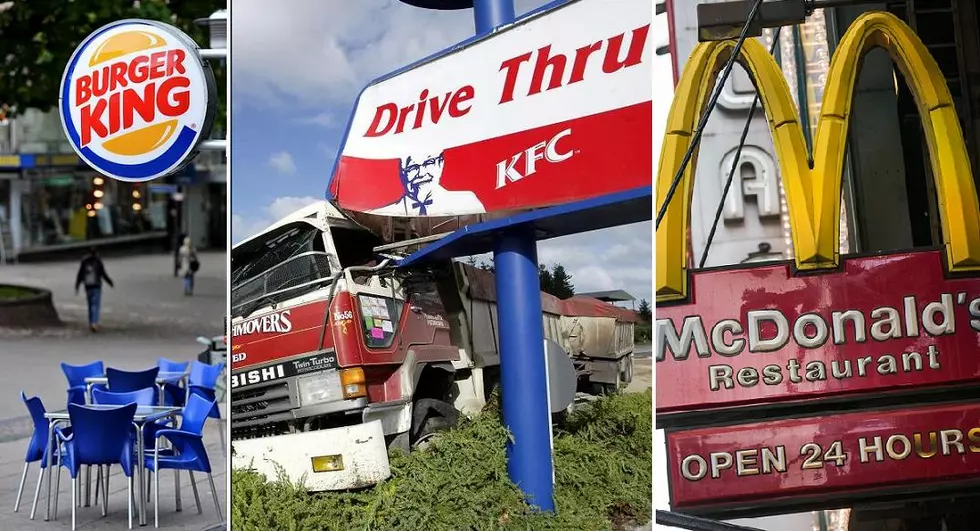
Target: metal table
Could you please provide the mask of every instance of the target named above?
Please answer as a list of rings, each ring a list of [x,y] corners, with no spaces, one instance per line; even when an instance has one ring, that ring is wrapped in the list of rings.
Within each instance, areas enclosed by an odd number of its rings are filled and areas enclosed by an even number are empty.
[[[136,431],[137,453],[137,466],[138,484],[140,493],[138,510],[139,516],[139,525],[146,526],[146,507],[147,499],[144,481],[145,456],[143,434],[143,427],[146,423],[168,418],[173,418],[179,415],[181,408],[169,406],[138,406],[134,416],[133,424]],[[70,417],[67,409],[45,412],[45,416],[49,421],[48,441],[54,441],[54,431],[56,426],[70,423]],[[53,459],[53,445],[48,444],[47,451],[47,505],[45,521],[51,520],[51,493],[52,471],[56,466]],[[120,406],[98,405],[89,405],[85,407],[96,409],[112,409]]]

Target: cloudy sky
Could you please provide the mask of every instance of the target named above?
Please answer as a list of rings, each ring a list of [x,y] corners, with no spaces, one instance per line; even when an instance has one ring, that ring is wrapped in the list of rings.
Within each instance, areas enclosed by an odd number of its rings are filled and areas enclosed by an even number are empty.
[[[408,6],[397,0],[287,0],[275,3],[264,0],[236,0],[233,7],[232,40],[232,207],[233,241],[240,241],[294,210],[324,197],[325,188],[357,93],[373,79],[469,37],[474,31],[471,11],[430,11]],[[539,260],[546,264],[561,262],[571,274],[579,292],[623,288],[638,298],[652,299],[652,221],[542,242],[539,246]],[[516,0],[518,15],[545,4],[546,0]]]

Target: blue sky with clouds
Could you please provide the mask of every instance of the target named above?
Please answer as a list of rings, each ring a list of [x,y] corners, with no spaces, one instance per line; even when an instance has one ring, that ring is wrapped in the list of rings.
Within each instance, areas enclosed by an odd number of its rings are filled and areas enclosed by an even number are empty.
[[[277,2],[258,0],[236,0],[232,7],[232,117],[231,126],[232,232],[236,242],[265,228],[275,220],[314,201],[321,200],[357,93],[371,80],[469,37],[474,31],[471,11],[432,11],[411,7],[397,0],[284,0]],[[539,246],[539,260],[546,264],[561,262],[571,274],[577,291],[625,289],[638,298],[652,299],[652,221],[542,242]],[[545,4],[546,0],[516,0],[518,15]]]

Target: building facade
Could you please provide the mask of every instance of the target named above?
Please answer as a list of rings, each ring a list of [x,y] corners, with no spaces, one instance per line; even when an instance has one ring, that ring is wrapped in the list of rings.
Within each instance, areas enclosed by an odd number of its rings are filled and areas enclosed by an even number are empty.
[[[64,136],[57,112],[29,109],[14,118],[5,119],[0,126],[0,246],[3,250],[0,259],[15,260],[41,254],[59,253],[89,246],[140,244],[158,245],[161,250],[171,248],[180,233],[189,234],[197,248],[224,247],[226,239],[226,158],[223,152],[203,153],[177,175],[148,183],[129,183],[105,178],[83,163],[74,153]]]

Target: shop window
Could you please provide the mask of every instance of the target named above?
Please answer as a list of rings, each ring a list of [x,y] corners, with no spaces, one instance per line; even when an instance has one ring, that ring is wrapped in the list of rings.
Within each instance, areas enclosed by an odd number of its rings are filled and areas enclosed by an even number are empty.
[[[166,229],[166,219],[158,214],[166,207],[166,196],[150,193],[145,183],[131,183],[105,178],[97,174],[62,172],[52,170],[28,176],[30,185],[22,203],[25,228],[30,246],[39,247],[96,240],[121,236],[137,235]]]

